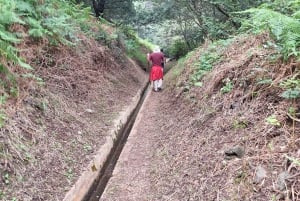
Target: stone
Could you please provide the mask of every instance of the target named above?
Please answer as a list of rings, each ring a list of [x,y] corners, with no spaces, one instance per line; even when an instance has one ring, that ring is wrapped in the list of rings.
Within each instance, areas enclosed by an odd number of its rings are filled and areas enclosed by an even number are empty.
[[[90,109],[86,109],[86,112],[90,113],[94,113],[94,111]]]
[[[255,177],[254,178],[253,183],[258,184],[262,182],[264,178],[265,179],[267,176],[267,172],[262,166],[258,166],[256,169]]]
[[[242,158],[244,156],[245,152],[244,148],[240,146],[236,146],[238,147],[234,147],[225,151],[225,159],[228,160],[235,158]]]
[[[276,187],[278,190],[283,191],[286,187],[286,182],[285,182],[289,177],[290,176],[288,172],[286,171],[282,172],[279,174],[277,181],[276,186]]]

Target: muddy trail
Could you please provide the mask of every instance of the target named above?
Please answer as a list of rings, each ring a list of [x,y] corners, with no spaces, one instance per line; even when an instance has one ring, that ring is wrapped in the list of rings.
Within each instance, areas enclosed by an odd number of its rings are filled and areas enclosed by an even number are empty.
[[[170,99],[165,88],[163,92],[155,92],[151,91],[146,100],[140,112],[137,117],[137,119],[123,151],[120,157],[112,177],[107,186],[100,200],[130,200],[134,201],[141,200],[163,200],[167,199],[176,200],[183,200],[179,197],[175,196],[176,191],[169,192],[168,186],[175,182],[175,181],[168,180],[172,178],[176,180],[176,175],[171,172],[164,172],[165,168],[170,167],[173,162],[164,160],[168,157],[177,153],[168,153],[167,149],[173,147],[172,149],[177,147],[177,145],[173,144],[175,139],[170,139],[171,136],[169,132],[179,131],[181,119],[180,110],[177,104],[170,103]],[[179,110],[173,110],[170,113],[170,106],[172,109],[175,105]],[[173,189],[181,190],[174,185]],[[175,113],[179,115],[174,116]]]

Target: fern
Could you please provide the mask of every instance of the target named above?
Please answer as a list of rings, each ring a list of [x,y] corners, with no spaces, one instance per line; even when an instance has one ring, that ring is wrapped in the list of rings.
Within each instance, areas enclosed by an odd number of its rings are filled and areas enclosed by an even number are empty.
[[[254,33],[258,33],[263,31],[268,30],[276,41],[280,44],[280,50],[284,57],[284,60],[287,60],[291,56],[299,57],[300,53],[299,46],[300,48],[300,24],[299,20],[295,19],[295,18],[284,15],[278,12],[267,9],[250,9],[242,13],[249,13],[253,16],[250,19],[244,22],[241,28],[242,31],[249,30],[253,31]]]
[[[296,77],[300,74],[295,74],[293,77],[286,80],[280,83],[280,87],[286,90],[280,95],[283,97],[287,99],[293,99],[300,98],[300,79]]]
[[[200,81],[204,75],[208,72],[213,68],[213,64],[214,64],[218,61],[219,57],[219,55],[213,52],[206,52],[202,54],[200,58],[200,62],[194,65],[196,66],[194,74],[191,77],[191,79],[194,83]]]
[[[17,23],[20,24],[25,24],[25,22],[18,16],[20,15],[15,12],[16,6],[17,5],[23,5],[19,2],[12,1],[6,2],[5,1],[2,5],[1,3],[0,12],[1,12],[0,19],[0,56],[5,58],[9,61],[13,61],[16,64],[26,69],[32,69],[32,67],[24,62],[18,55],[18,51],[14,48],[12,44],[17,43],[19,43],[22,39],[18,38],[16,33],[11,33],[9,30],[9,25]]]
[[[300,19],[300,10],[296,12],[292,15],[292,16],[297,19]]]
[[[7,42],[3,40],[0,40],[0,56],[7,58],[9,60],[11,60],[16,61],[18,56],[16,54],[16,49]]]
[[[18,13],[14,12],[16,3],[14,1],[10,1],[8,2],[3,3],[5,4],[1,4],[0,11],[1,15],[0,16],[0,24],[3,25],[8,25],[16,23],[20,24],[24,24],[26,23],[22,20],[20,18],[17,14]]]
[[[0,40],[0,56],[4,57],[8,60],[10,60],[14,62],[15,64],[19,65],[24,68],[29,70],[33,69],[30,65],[25,63],[17,54],[17,50],[11,45],[9,43],[2,40]]]
[[[21,40],[17,38],[15,34],[12,33],[7,31],[0,25],[0,39],[1,39],[8,42],[15,43],[19,43]]]
[[[15,47],[16,43],[20,43],[23,39],[23,34],[18,33],[14,33],[9,29],[16,24],[20,24],[27,28],[29,37],[40,38],[47,37],[51,44],[57,44],[61,43],[71,45],[78,40],[76,37],[76,32],[81,29],[87,32],[91,31],[90,26],[87,22],[90,17],[91,12],[90,8],[83,8],[83,5],[75,5],[72,1],[52,0],[37,1],[35,0],[0,0],[0,54],[1,60],[6,63],[0,64],[0,73],[3,78],[0,83],[5,89],[6,93],[14,96],[18,96],[18,90],[17,83],[15,79],[18,75],[14,75],[7,69],[8,65],[18,65],[25,69],[30,70],[33,68],[21,58],[18,51]]]
[[[19,15],[22,16],[35,16],[37,17],[34,7],[29,2],[21,1],[23,0],[20,0],[16,1],[15,9],[17,10]]]
[[[30,36],[34,37],[35,38],[41,38],[47,35],[48,33],[49,35],[49,31],[47,29],[43,28],[42,24],[41,26],[41,21],[39,21],[31,17],[28,17],[26,20],[27,24],[31,27],[28,32]]]
[[[12,94],[10,95],[16,96],[18,93],[18,89],[15,75],[11,73],[8,69],[8,68],[3,65],[0,64],[0,73],[3,74],[3,79],[1,83],[2,87],[6,92],[7,93]],[[4,94],[5,98],[6,100],[6,94]]]
[[[271,2],[269,2],[261,5],[260,8],[263,8],[273,10],[289,16],[298,11],[299,11],[300,7],[300,1],[298,0],[274,0]]]

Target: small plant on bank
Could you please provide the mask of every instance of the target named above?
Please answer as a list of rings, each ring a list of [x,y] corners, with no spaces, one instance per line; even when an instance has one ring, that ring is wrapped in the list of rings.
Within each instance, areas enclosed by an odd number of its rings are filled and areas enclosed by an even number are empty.
[[[0,127],[1,129],[4,125],[6,118],[6,116],[4,112],[2,111],[0,111]]]
[[[194,65],[196,66],[194,74],[191,77],[192,82],[194,83],[199,82],[206,73],[212,70],[213,66],[219,59],[220,58],[219,55],[214,52],[206,52],[202,54],[200,58],[200,62],[197,64]]]
[[[236,129],[243,129],[248,127],[248,122],[244,120],[237,120],[237,119],[233,121],[233,128]]]
[[[277,119],[275,115],[272,115],[268,117],[267,116],[266,121],[267,123],[274,126],[280,126],[281,125],[279,121]]]
[[[89,152],[93,150],[92,146],[88,144],[84,144],[83,147],[83,148],[85,152]]]
[[[285,156],[286,158],[296,165],[300,166],[300,160],[298,159],[292,158],[294,157],[290,157],[286,155]]]
[[[288,116],[289,116],[295,120],[296,119],[299,114],[300,116],[300,113],[297,113],[297,109],[294,107],[289,107],[288,112],[287,111]]]
[[[222,52],[227,46],[231,44],[233,40],[232,39],[228,39],[226,40],[221,40],[211,43],[209,46],[201,55],[198,63],[194,64],[195,68],[193,73],[190,79],[192,83],[192,85],[200,87],[204,84],[201,81],[204,75],[211,71],[212,70],[214,65],[215,65],[222,60]]]
[[[220,90],[222,94],[228,93],[233,89],[233,85],[232,81],[228,78],[227,78],[223,80],[224,85]]]
[[[264,78],[266,79],[261,79],[257,80],[256,84],[259,85],[267,85],[272,84],[272,82],[273,80],[269,78]]]
[[[4,105],[6,101],[7,97],[6,93],[5,95],[0,96],[0,105]]]
[[[70,183],[74,176],[74,171],[71,169],[73,168],[69,168],[64,174],[67,178],[68,182]]]
[[[291,78],[288,79],[280,83],[280,87],[281,87],[286,90],[280,95],[283,97],[287,99],[295,99],[300,98],[300,79],[297,78],[298,74],[297,74]]]
[[[10,182],[10,177],[8,173],[5,173],[3,177],[4,182],[7,186]]]

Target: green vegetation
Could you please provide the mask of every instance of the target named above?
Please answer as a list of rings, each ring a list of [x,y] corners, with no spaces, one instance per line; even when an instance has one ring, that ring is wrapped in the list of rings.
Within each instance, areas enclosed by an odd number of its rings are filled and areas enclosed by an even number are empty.
[[[266,119],[266,122],[271,125],[276,126],[280,126],[281,125],[279,120],[277,120],[276,115],[272,115],[270,117],[269,115]]]
[[[248,124],[249,123],[243,120],[239,120],[235,119],[233,122],[233,128],[236,129],[242,129],[247,128]]]
[[[292,157],[290,157],[286,155],[285,156],[286,158],[296,165],[300,166],[300,161],[299,160]]]
[[[233,88],[233,84],[231,80],[228,78],[227,78],[223,80],[224,86],[220,89],[221,93],[226,94],[224,93],[229,93]]]
[[[137,61],[139,65],[145,68],[146,68],[148,63],[147,58],[146,56],[147,52],[151,52],[151,51],[154,47],[153,45],[145,40],[140,39],[134,31],[133,29],[127,26],[120,28],[121,33],[119,34],[122,34],[124,38],[126,51],[127,55]],[[143,49],[144,47],[144,51]]]
[[[232,42],[231,38],[226,40],[220,40],[210,44],[208,48],[202,52],[200,58],[199,57],[199,62],[194,64],[195,67],[193,75],[191,77],[191,81],[194,85],[198,86],[202,86],[201,81],[204,75],[208,73],[208,72],[212,70],[213,66],[222,60],[222,51]]]
[[[186,43],[182,40],[178,40],[180,39],[177,40],[172,44],[171,45],[167,50],[168,54],[169,52],[169,57],[175,57],[173,58],[179,59],[181,57],[185,56],[189,51],[189,49]]]
[[[145,46],[151,46],[139,38],[132,30],[119,28],[119,33],[110,34],[103,30],[101,26],[103,24],[113,27],[114,25],[103,18],[98,21],[91,20],[91,9],[83,4],[77,4],[73,1],[48,0],[42,1],[31,1],[17,0],[6,1],[0,0],[0,56],[1,60],[0,67],[0,73],[1,79],[0,83],[1,99],[1,105],[9,98],[18,97],[19,93],[18,81],[19,77],[33,79],[42,85],[44,81],[27,71],[33,70],[33,67],[27,63],[19,54],[19,50],[16,46],[22,43],[26,38],[30,37],[32,41],[37,43],[47,41],[50,46],[66,45],[67,46],[75,46],[80,40],[77,34],[81,33],[94,38],[105,45],[110,46],[113,40],[117,40],[119,35],[125,35],[125,45],[128,55],[138,61],[140,65],[147,66],[146,54],[140,51]],[[18,66],[22,68],[21,74],[16,73],[14,69]]]
[[[256,0],[240,0],[234,1],[226,0],[222,1],[218,0],[205,1],[201,0],[195,0],[191,1],[183,0],[160,0],[150,1],[142,0],[135,2],[137,10],[136,11],[136,20],[132,23],[141,37],[145,38],[149,38],[151,42],[158,44],[167,51],[170,57],[177,57],[175,53],[179,52],[173,50],[181,49],[188,50],[180,52],[180,57],[181,56],[199,46],[208,38],[212,40],[225,39],[229,38],[240,28],[240,23],[243,19],[241,14],[235,13],[251,8],[255,7],[266,1]]]
[[[61,1],[57,0],[40,2],[30,1],[26,2],[21,0],[13,0],[11,1],[6,1],[2,2],[1,11],[2,14],[0,19],[1,29],[1,36],[2,40],[12,43],[20,42],[26,35],[19,33],[13,33],[9,31],[10,25],[17,24],[23,25],[24,27],[28,27],[28,34],[34,38],[38,39],[46,36],[51,42],[53,44],[63,43],[66,44],[71,44],[77,39],[76,34],[79,30],[89,32],[91,25],[89,27],[88,21],[91,10],[80,5],[76,5],[70,2]]]
[[[242,32],[249,30],[255,33],[259,33],[265,31],[269,31],[277,43],[278,49],[282,54],[285,61],[291,56],[300,57],[300,51],[299,49],[300,45],[300,22],[298,16],[300,5],[298,4],[298,8],[297,12],[293,13],[290,15],[286,15],[274,10],[263,8],[265,7],[270,7],[270,4],[266,4],[262,6],[262,8],[254,9],[250,9],[244,12],[250,14],[251,18],[248,20],[243,21],[243,24],[241,28]],[[291,6],[295,6],[296,1],[289,1]]]
[[[13,66],[18,66],[24,69],[23,71],[33,70],[32,66],[26,63],[19,55],[19,49],[16,48],[16,45],[21,43],[27,36],[26,34],[37,41],[45,37],[53,45],[57,45],[60,43],[70,45],[77,41],[76,34],[78,30],[85,31],[88,35],[91,24],[86,23],[90,14],[90,10],[79,5],[75,5],[70,2],[56,0],[52,1],[30,1],[14,0],[10,1],[0,1],[0,10],[1,14],[0,19],[0,59],[1,57],[0,70],[1,79],[0,86],[0,91],[3,91],[1,102],[3,105],[8,97],[18,97],[19,93],[19,89],[17,80],[20,75],[13,72]],[[28,30],[27,33],[21,32],[22,28]],[[19,24],[21,28],[17,28]]]
[[[69,168],[64,174],[64,175],[67,179],[70,184],[71,182],[72,178],[73,180],[74,174],[74,170],[73,172],[72,168]]]
[[[220,55],[213,51],[208,50],[208,51],[203,53],[200,58],[200,62],[197,64],[196,65],[196,71],[192,77],[193,82],[194,81],[198,81],[201,80],[202,77],[213,68],[213,65],[220,59]]]
[[[0,128],[2,128],[6,119],[6,115],[5,115],[4,111],[1,110],[0,113]]]
[[[300,79],[296,77],[300,75],[298,73],[291,78],[284,81],[280,83],[280,85],[285,91],[280,95],[283,97],[287,99],[293,99],[300,98]]]

